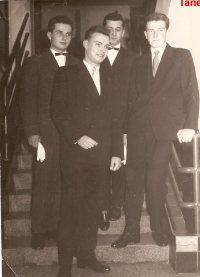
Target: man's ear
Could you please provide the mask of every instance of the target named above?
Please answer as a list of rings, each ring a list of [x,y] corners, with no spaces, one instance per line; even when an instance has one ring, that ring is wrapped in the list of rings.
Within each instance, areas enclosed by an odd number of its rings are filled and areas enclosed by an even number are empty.
[[[88,46],[88,40],[84,40],[83,42],[83,46],[86,50]]]
[[[125,29],[123,29],[122,36],[123,37],[125,33]]]
[[[144,31],[144,34],[147,40],[147,33],[148,32]]]
[[[47,36],[51,42],[51,32],[47,32]]]

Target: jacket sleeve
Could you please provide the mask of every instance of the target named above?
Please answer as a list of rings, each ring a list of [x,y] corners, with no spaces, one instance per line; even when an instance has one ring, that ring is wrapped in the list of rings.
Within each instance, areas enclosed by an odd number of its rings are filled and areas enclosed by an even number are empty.
[[[121,111],[121,107],[119,95],[115,93],[114,92],[114,86],[112,83],[111,89],[113,93],[112,99],[113,109],[113,113],[111,129],[111,141],[112,139],[111,148],[111,157],[118,157],[122,160],[124,159],[124,155],[123,136],[123,119]]]
[[[137,97],[137,92],[135,82],[137,71],[137,67],[138,65],[137,60],[135,60],[132,65],[129,84],[128,98],[127,103],[127,107],[126,114],[123,126],[123,133],[126,134],[127,134],[128,130],[128,122],[131,112],[133,104],[136,101]]]
[[[74,108],[73,107],[73,103],[70,99],[70,93],[69,89],[70,85],[70,77],[72,73],[73,70],[76,70],[77,66],[75,65],[76,66],[63,67],[58,69],[55,76],[52,95],[51,104],[51,117],[60,135],[65,138],[68,142],[69,144],[73,144],[76,142],[84,135],[78,127],[73,121],[70,114],[70,109]],[[69,70],[70,72],[71,70],[70,75],[69,74]]]
[[[28,139],[29,136],[36,135],[40,135],[37,114],[38,107],[37,99],[39,79],[38,65],[35,57],[31,57],[27,59],[23,72],[22,76],[20,92],[20,108],[23,124],[25,130],[25,134]]]
[[[199,103],[199,93],[197,81],[194,64],[193,61],[191,54],[189,50],[184,49],[182,57],[181,69],[180,72],[181,84],[183,100],[184,107],[186,116],[184,124],[183,129],[191,129],[198,130],[198,125]]]

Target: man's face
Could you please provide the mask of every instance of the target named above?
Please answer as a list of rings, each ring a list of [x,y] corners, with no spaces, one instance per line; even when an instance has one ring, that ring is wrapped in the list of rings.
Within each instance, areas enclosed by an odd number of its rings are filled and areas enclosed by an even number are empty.
[[[147,40],[152,48],[157,48],[162,46],[166,41],[168,31],[166,28],[166,23],[163,21],[149,21],[151,22],[147,22],[146,31],[144,32]]]
[[[109,37],[103,34],[99,33],[93,33],[90,39],[88,40],[84,40],[83,45],[85,49],[85,58],[86,62],[87,62],[93,66],[97,66],[106,58],[109,45]]]
[[[52,32],[48,32],[47,35],[50,41],[51,47],[54,50],[59,52],[63,52],[66,50],[70,43],[71,42],[72,28],[70,25],[61,23],[56,23],[55,26],[54,30]]]
[[[121,39],[123,36],[125,31],[123,27],[122,21],[120,20],[118,21],[106,20],[106,24],[105,27],[108,31],[109,29],[110,35],[110,44],[113,46],[115,46],[120,43]]]

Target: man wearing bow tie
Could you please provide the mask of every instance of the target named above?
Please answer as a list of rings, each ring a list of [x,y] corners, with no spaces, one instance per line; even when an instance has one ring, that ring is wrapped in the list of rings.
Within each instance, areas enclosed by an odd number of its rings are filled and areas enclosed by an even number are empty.
[[[103,63],[110,67],[112,72],[115,89],[116,94],[120,97],[121,105],[122,121],[124,121],[127,105],[128,92],[130,77],[131,68],[134,62],[134,60],[138,55],[132,51],[128,50],[121,46],[121,41],[125,33],[124,21],[121,15],[115,12],[116,13],[110,13],[106,15],[103,21],[103,27],[109,31],[110,35],[110,47],[108,51],[108,55]],[[112,173],[112,180],[111,187],[108,187],[108,190],[106,198],[105,209],[110,212],[106,215],[103,213],[102,219],[100,223],[100,228],[105,230],[109,225],[108,219],[113,220],[118,220],[121,216],[121,208],[124,202],[126,181],[125,174],[125,165],[121,165],[123,166],[117,171]]]
[[[35,161],[35,170],[33,178],[33,183],[32,206],[31,210],[32,214],[31,229],[32,232],[31,247],[39,250],[44,248],[45,244],[45,239],[56,239],[57,235],[57,224],[59,216],[60,200],[60,185],[59,146],[59,135],[55,127],[50,118],[50,106],[52,87],[55,74],[58,68],[62,66],[76,64],[79,60],[67,54],[67,49],[71,41],[73,26],[72,20],[65,16],[54,16],[49,22],[47,35],[50,42],[50,47],[47,51],[33,56],[27,59],[22,78],[20,106],[25,134],[29,144],[36,149],[40,142],[44,148],[46,157],[43,162],[39,161]]]
[[[165,213],[165,206],[167,191],[166,180],[168,172],[173,140],[178,139],[180,143],[191,141],[198,127],[199,95],[197,82],[194,65],[190,51],[186,49],[170,47],[166,42],[169,25],[169,19],[165,14],[157,13],[153,13],[147,16],[145,24],[145,35],[150,45],[149,51],[137,59],[132,70],[129,93],[128,110],[125,122],[127,137],[127,164],[126,168],[127,184],[127,190],[125,202],[126,208],[126,223],[123,234],[111,246],[115,248],[121,248],[126,246],[131,242],[140,243],[140,222],[145,191],[146,195],[147,208],[150,215],[150,227],[152,231],[152,236],[158,246],[165,246],[169,243],[163,220]]]

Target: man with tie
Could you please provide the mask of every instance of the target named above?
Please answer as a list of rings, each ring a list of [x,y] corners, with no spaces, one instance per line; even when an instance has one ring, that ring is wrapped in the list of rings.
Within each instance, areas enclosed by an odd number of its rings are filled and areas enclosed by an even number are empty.
[[[173,140],[178,139],[180,143],[191,141],[198,127],[199,95],[197,81],[193,61],[189,50],[180,48],[174,48],[167,44],[166,41],[169,25],[169,20],[166,15],[159,13],[153,13],[146,17],[146,25],[145,35],[150,45],[150,51],[136,59],[132,72],[129,94],[128,110],[125,122],[125,130],[127,134],[127,165],[126,169],[127,181],[127,190],[125,202],[126,208],[126,222],[123,234],[111,246],[115,248],[121,248],[126,246],[129,242],[140,243],[140,224],[145,188],[147,206],[150,216],[150,227],[152,231],[152,236],[158,246],[164,246],[168,244],[168,239],[165,231],[163,227],[164,209],[167,191],[166,180],[172,148]]]
[[[40,142],[44,148],[46,157],[44,161],[35,161],[34,167],[33,186],[31,214],[32,215],[31,228],[32,233],[31,246],[34,249],[43,249],[45,245],[45,239],[57,239],[57,225],[59,217],[60,201],[60,187],[61,183],[60,176],[59,153],[59,135],[50,117],[50,105],[53,82],[56,71],[59,67],[78,63],[79,60],[67,54],[67,49],[71,41],[73,25],[72,20],[65,16],[54,16],[49,22],[47,35],[50,42],[50,47],[47,51],[33,56],[27,59],[23,73],[21,85],[21,97],[20,102],[24,131],[29,144],[36,149]]]
[[[106,15],[103,21],[103,27],[109,31],[110,35],[110,45],[107,57],[103,63],[111,68],[115,89],[115,93],[120,97],[121,107],[121,111],[122,121],[124,121],[125,116],[127,107],[127,103],[129,83],[130,79],[131,68],[134,62],[134,59],[139,56],[132,51],[128,50],[121,46],[121,41],[125,33],[125,29],[123,17],[119,13],[114,12]],[[104,209],[109,211],[107,215],[104,212],[99,226],[102,230],[104,226],[105,228],[106,219],[114,220],[118,220],[121,216],[121,209],[123,205],[125,198],[126,177],[125,176],[125,165],[121,165],[123,166],[117,171],[112,173],[112,180],[110,188],[110,181],[107,193],[105,207]]]
[[[62,185],[61,206],[61,211],[58,232],[58,249],[60,269],[59,267],[58,277],[71,277],[71,268],[73,256],[77,257],[77,267],[82,268],[87,267],[98,272],[110,272],[110,267],[99,262],[95,256],[95,250],[97,243],[97,235],[100,217],[104,203],[106,187],[108,182],[109,174],[109,168],[114,171],[120,168],[123,157],[123,134],[121,118],[119,110],[120,103],[118,97],[113,95],[114,91],[109,68],[103,66],[102,62],[106,57],[109,44],[109,32],[102,27],[92,26],[85,34],[83,45],[85,49],[85,57],[82,63],[68,67],[61,68],[57,71],[54,82],[51,107],[51,113],[52,119],[61,137],[61,167],[63,179]]]

